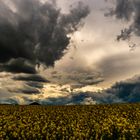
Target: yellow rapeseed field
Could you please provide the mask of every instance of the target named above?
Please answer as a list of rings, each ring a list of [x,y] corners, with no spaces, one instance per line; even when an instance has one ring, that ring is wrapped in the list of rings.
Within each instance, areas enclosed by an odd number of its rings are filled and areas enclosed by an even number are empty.
[[[112,105],[97,105],[65,106],[29,106],[7,105],[0,105],[0,140],[56,140],[54,139],[61,140],[140,140],[140,104],[116,104]]]

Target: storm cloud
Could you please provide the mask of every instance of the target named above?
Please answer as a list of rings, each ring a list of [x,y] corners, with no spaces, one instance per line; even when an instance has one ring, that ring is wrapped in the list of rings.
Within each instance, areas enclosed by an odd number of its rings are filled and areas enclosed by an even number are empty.
[[[0,97],[2,98],[7,96],[8,94],[11,98],[11,96],[19,95],[20,96],[22,94],[29,94],[27,95],[36,94],[40,94],[42,87],[43,89],[44,84],[49,83],[49,81],[41,76],[42,75],[36,74],[15,74],[13,75],[12,73],[2,72],[4,73],[0,73],[1,77],[0,78]]]
[[[23,74],[15,76],[11,79],[16,80],[24,81],[37,82],[44,82],[48,83],[49,81],[42,77],[41,75],[37,74]]]
[[[42,89],[44,84],[51,82],[49,81],[45,78],[44,79],[41,75],[37,74],[19,74],[17,75],[12,77],[12,80],[19,82],[22,82],[23,84],[23,86],[22,87],[18,89],[15,87],[15,88],[12,92],[20,93],[29,94],[40,94],[40,90]]]
[[[140,36],[140,1],[138,0],[115,0],[115,7],[111,9],[108,15],[114,16],[118,19],[121,19],[127,22],[131,22],[130,23],[128,27],[126,26],[123,30],[122,28],[121,34],[117,36],[117,40],[119,41],[120,40],[130,40],[131,36],[133,35]]]
[[[65,14],[61,12],[61,11],[57,6],[55,1],[53,0],[43,3],[38,0],[9,0],[5,1],[0,1],[0,71],[16,72],[32,73],[36,73],[36,67],[39,68],[41,64],[47,66],[53,66],[56,60],[58,60],[64,55],[64,51],[68,46],[70,42],[70,38],[68,35],[78,30],[82,25],[82,19],[86,17],[89,12],[89,8],[81,2],[77,3],[74,7],[70,9],[69,13]]]
[[[132,78],[124,81],[118,82],[111,87],[111,88],[106,91],[109,94],[111,94],[118,99],[119,99],[123,102],[140,102],[140,76],[135,76]]]

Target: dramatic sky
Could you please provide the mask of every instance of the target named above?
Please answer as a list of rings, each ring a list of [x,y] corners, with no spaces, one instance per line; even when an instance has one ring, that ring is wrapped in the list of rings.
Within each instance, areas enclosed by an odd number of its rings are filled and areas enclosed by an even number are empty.
[[[66,105],[73,104],[87,104],[106,103],[129,102],[140,102],[140,61],[139,57],[140,53],[140,0],[70,0],[4,0],[6,1],[0,0],[0,103],[19,104],[28,104],[35,101],[41,104],[49,104],[53,105],[62,104]]]

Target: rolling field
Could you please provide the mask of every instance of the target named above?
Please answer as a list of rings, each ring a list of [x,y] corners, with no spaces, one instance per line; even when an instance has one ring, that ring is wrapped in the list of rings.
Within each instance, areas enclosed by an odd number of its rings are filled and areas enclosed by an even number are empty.
[[[140,104],[123,104],[117,105],[106,105],[72,106],[24,106],[4,105],[0,105],[0,140],[15,140],[17,139],[22,140],[53,140],[57,139],[60,140],[126,140],[140,140]]]

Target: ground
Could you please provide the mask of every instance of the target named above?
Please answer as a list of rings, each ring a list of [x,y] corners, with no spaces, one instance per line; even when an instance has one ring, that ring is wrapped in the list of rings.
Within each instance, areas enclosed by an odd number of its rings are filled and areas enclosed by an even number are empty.
[[[75,106],[77,105],[71,106],[44,106],[32,105],[28,106],[10,105],[0,105],[0,139],[2,140],[15,139],[13,140],[19,139],[23,140],[26,139],[49,140],[53,139],[78,140],[76,139],[83,140],[88,140],[92,139],[97,140],[127,140],[140,140],[140,103],[137,104],[125,104],[103,105],[87,105]]]

